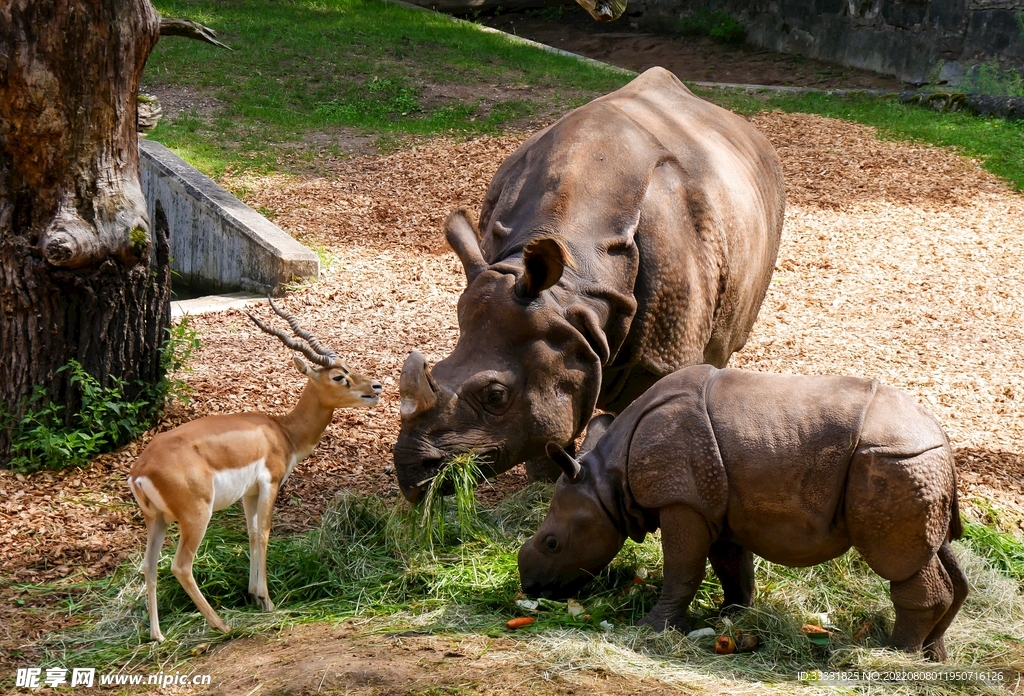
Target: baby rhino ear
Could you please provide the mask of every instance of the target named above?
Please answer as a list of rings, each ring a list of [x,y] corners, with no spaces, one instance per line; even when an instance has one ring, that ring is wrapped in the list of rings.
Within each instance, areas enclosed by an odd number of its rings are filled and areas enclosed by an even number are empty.
[[[546,453],[559,467],[564,473],[566,477],[570,482],[574,483],[580,480],[580,475],[582,471],[581,465],[567,452],[555,442],[548,442],[546,446]]]

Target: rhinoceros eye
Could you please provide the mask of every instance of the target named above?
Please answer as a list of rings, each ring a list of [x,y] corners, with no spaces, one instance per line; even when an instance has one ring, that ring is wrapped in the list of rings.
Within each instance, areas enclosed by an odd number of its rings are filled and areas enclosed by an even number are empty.
[[[489,411],[493,413],[499,413],[503,411],[508,402],[508,390],[503,386],[499,384],[492,384],[485,388],[483,399],[484,407]]]
[[[544,539],[544,544],[548,551],[554,552],[558,550],[558,540],[554,535],[550,535]]]

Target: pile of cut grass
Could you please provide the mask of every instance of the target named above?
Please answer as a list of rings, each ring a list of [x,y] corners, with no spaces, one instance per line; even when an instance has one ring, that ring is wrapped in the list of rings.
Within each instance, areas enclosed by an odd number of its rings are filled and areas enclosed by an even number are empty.
[[[757,561],[757,606],[726,619],[715,611],[722,589],[710,572],[692,607],[695,628],[711,626],[718,632],[753,631],[762,643],[757,652],[720,657],[712,652],[709,638],[690,641],[676,631],[658,635],[631,625],[653,606],[661,580],[661,550],[657,534],[638,544],[629,541],[616,560],[578,597],[586,613],[573,617],[564,603],[544,601],[533,612],[515,603],[520,598],[516,558],[520,545],[537,529],[545,513],[552,487],[534,484],[492,508],[478,508],[474,524],[460,527],[458,498],[433,496],[434,512],[347,492],[335,499],[315,531],[271,540],[268,559],[269,587],[279,609],[270,615],[246,606],[248,545],[241,516],[235,513],[215,520],[197,557],[195,573],[204,592],[238,636],[262,634],[300,623],[363,617],[369,630],[507,635],[504,625],[509,618],[531,612],[538,622],[513,634],[521,640],[525,657],[559,670],[596,669],[660,680],[667,684],[735,683],[740,688],[769,683],[784,692],[812,692],[818,687],[797,680],[797,673],[818,669],[920,669],[930,666],[919,658],[880,649],[893,623],[887,585],[853,552],[817,567],[794,569]],[[170,553],[165,553],[160,572],[159,599],[165,644],[149,643],[142,579],[135,564],[128,564],[74,611],[91,613],[92,624],[49,641],[51,663],[116,664],[127,670],[154,663],[167,670],[226,637],[209,629],[169,571]],[[1024,547],[1010,535],[970,533],[956,551],[973,585],[969,599],[947,635],[951,666],[1024,670],[1024,592],[1001,556],[1015,557]],[[892,686],[892,693],[924,694],[1001,693],[978,683],[946,681]],[[812,645],[799,629],[810,616],[826,612],[833,636],[827,647]],[[471,489],[472,457],[448,475]],[[862,643],[852,638],[868,620],[874,625]],[[444,533],[439,532],[432,515],[444,515]]]
[[[487,528],[479,514],[475,492],[478,483],[484,479],[475,452],[453,456],[439,469],[438,473],[431,481],[426,492],[419,503],[408,511],[409,521],[415,531],[417,541],[431,550],[438,544],[442,546],[475,540],[487,540]],[[449,493],[454,501],[455,518],[454,525],[449,523],[449,501],[444,497]]]
[[[778,693],[836,693],[817,685],[811,676],[801,679],[799,675],[814,670],[856,672],[954,672],[968,668],[982,672],[998,671],[1001,676],[986,684],[969,678],[920,679],[897,683],[846,684],[845,693],[879,693],[921,696],[944,696],[950,694],[1006,694],[1003,683],[1017,689],[1024,666],[1024,598],[1020,585],[995,571],[983,558],[958,543],[956,551],[973,589],[946,637],[949,661],[939,666],[920,657],[880,648],[891,629],[893,615],[887,584],[869,570],[854,551],[829,563],[805,569],[790,569],[759,561],[756,568],[760,592],[755,607],[734,616],[732,622],[720,617],[710,622],[721,632],[740,630],[756,633],[762,640],[758,651],[721,657],[711,650],[711,637],[690,641],[675,631],[661,634],[626,629],[602,634],[587,634],[569,630],[545,632],[530,646],[534,660],[651,679],[678,686],[748,689],[752,684],[769,685]],[[813,645],[800,631],[800,622],[814,612],[828,612],[832,635],[828,646]],[[852,636],[867,621],[874,623],[865,640],[857,643]]]
[[[964,534],[965,542],[969,544],[975,552],[987,559],[992,566],[1009,577],[1014,579],[1024,587],[1024,544],[1014,536],[987,525],[965,520],[964,525]]]

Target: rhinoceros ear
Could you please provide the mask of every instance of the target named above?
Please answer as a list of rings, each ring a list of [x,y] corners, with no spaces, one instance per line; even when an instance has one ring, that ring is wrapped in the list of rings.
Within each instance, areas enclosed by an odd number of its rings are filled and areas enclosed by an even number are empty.
[[[537,298],[540,293],[556,284],[561,277],[565,267],[575,268],[570,255],[563,242],[553,237],[542,237],[530,241],[523,249],[524,273],[517,283],[515,289],[517,296],[524,298]]]
[[[479,274],[488,267],[480,247],[480,236],[466,209],[460,208],[450,214],[445,223],[445,231],[446,239],[463,264],[467,279],[467,285],[472,283]]]
[[[549,441],[546,446],[546,450],[547,456],[553,460],[565,474],[567,479],[572,483],[579,482],[582,468],[578,461],[555,442]]]

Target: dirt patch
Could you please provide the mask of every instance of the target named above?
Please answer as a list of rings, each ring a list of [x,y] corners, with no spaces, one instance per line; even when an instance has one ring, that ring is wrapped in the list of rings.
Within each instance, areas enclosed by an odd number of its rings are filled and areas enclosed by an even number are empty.
[[[173,120],[182,115],[195,115],[205,121],[209,120],[223,108],[223,102],[216,98],[213,89],[192,86],[186,87],[159,85],[142,85],[140,91],[157,97],[161,105],[164,119]]]
[[[629,24],[626,17],[609,24],[597,24],[580,7],[566,5],[558,18],[554,13],[518,12],[481,16],[478,21],[503,31],[638,72],[657,65],[666,68],[684,80],[767,85],[782,85],[823,88],[870,88],[898,90],[906,86],[894,77],[793,55],[776,53],[746,45],[724,45],[706,37],[681,37],[643,32]]]
[[[367,134],[356,129],[340,128],[334,128],[329,130],[308,131],[304,134],[302,144],[300,149],[313,151],[335,157],[342,156],[373,155],[379,153],[376,144],[377,136]]]
[[[420,91],[420,100],[425,110],[463,104],[475,106],[475,115],[470,120],[484,120],[496,110],[511,109],[522,114],[502,124],[502,129],[506,131],[531,131],[546,125],[568,111],[571,106],[587,101],[595,95],[576,90],[559,89],[513,82],[491,84],[478,82],[471,84],[450,83],[441,85],[421,80],[417,86]]]
[[[644,695],[676,691],[661,682],[632,679],[595,671],[569,671],[559,674],[550,673],[539,661],[531,661],[516,640],[478,636],[437,636],[406,633],[390,636],[362,633],[354,623],[336,627],[307,626],[289,630],[277,636],[232,641],[191,666],[197,674],[211,674],[211,695],[279,694],[351,693],[381,696],[404,694],[470,693],[491,696],[520,694],[527,690],[562,696],[590,693]]]

